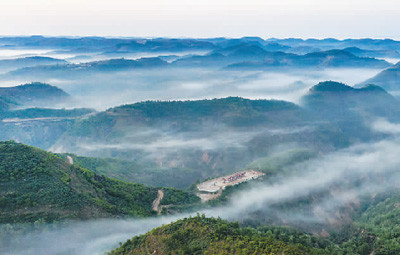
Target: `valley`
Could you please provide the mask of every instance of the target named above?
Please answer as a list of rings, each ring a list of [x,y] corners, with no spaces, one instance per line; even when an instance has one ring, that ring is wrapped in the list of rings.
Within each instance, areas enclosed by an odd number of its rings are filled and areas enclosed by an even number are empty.
[[[29,36],[0,38],[0,62],[0,253],[9,255],[64,254],[243,254],[396,254],[400,252],[398,232],[399,204],[399,161],[400,107],[397,70],[399,65],[385,60],[400,58],[400,42],[393,40],[369,39],[265,39],[257,37],[227,38],[127,38],[85,37],[79,38]]]

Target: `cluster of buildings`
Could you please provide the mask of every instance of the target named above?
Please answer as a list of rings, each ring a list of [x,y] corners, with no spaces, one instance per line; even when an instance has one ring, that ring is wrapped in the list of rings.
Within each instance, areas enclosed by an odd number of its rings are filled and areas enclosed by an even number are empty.
[[[227,182],[232,182],[244,177],[246,173],[247,172],[241,172],[237,173],[233,175],[226,178],[222,178],[225,184]]]

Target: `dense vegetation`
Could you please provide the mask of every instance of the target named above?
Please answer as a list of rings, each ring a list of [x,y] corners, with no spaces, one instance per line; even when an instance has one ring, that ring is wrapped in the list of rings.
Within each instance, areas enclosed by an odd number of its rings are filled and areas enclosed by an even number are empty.
[[[320,244],[314,240],[307,245],[293,241],[291,243],[278,240],[277,236],[285,236],[269,231],[261,231],[250,228],[241,228],[237,223],[233,223],[219,219],[212,218],[208,218],[198,215],[197,217],[181,219],[174,223],[154,229],[145,235],[137,236],[126,242],[108,254],[115,255],[144,254],[240,254],[325,254],[331,254],[329,248],[319,249],[312,245]],[[303,234],[303,240],[311,240],[313,239]]]
[[[367,210],[355,218],[353,223],[347,223],[337,228],[331,229],[324,238],[309,235],[290,228],[275,226],[263,226],[255,225],[251,227],[241,227],[237,224],[213,218],[198,217],[183,219],[169,225],[154,229],[147,234],[134,237],[110,253],[111,254],[229,254],[352,254],[367,255],[371,254],[384,255],[399,254],[400,250],[399,231],[400,205],[400,197],[396,192],[377,204],[371,204]]]
[[[285,123],[290,117],[293,124],[300,120],[302,116],[301,112],[298,106],[290,102],[274,100],[252,100],[236,97],[230,97],[221,99],[190,101],[149,101],[112,108],[77,124],[75,128],[71,131],[71,135],[82,136],[111,135],[110,132],[124,131],[122,124],[126,125],[131,124],[152,126],[162,124],[164,120],[170,123],[164,123],[163,128],[171,128],[182,131],[199,130],[198,125],[208,121],[217,121],[230,126],[242,127],[267,123],[274,124]]]
[[[373,204],[364,212],[356,220],[352,226],[352,231],[350,231],[349,239],[343,243],[343,250],[347,251],[350,254],[374,254],[381,255],[400,254],[400,195],[397,191],[391,194],[387,194],[385,199],[377,204]],[[345,234],[338,232],[339,235],[345,236]]]
[[[155,215],[152,209],[152,203],[157,196],[157,188],[152,188],[139,184],[128,183],[105,177],[88,170],[69,163],[53,154],[28,146],[12,142],[0,142],[0,153],[1,157],[0,164],[0,223],[25,222],[32,222],[41,220],[49,222],[66,218],[73,218],[86,219],[96,217],[125,216],[133,216],[137,217]],[[187,194],[180,190],[165,188],[165,201],[179,202],[181,204],[198,202],[198,198],[191,194]]]
[[[150,165],[139,164],[138,162],[113,158],[100,158],[79,156],[72,154],[60,154],[60,156],[64,158],[68,155],[73,158],[75,164],[87,169],[94,171],[98,174],[125,181],[139,183],[152,186],[160,186],[180,188],[184,189],[189,187],[194,181],[203,179],[201,173],[187,168],[159,167],[149,164]]]

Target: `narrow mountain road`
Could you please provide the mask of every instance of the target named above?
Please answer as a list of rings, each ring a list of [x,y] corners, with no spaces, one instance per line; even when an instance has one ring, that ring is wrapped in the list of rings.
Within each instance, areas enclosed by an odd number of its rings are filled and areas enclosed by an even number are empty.
[[[73,160],[74,159],[70,156],[67,156],[68,163],[71,165],[74,163]]]
[[[158,194],[156,199],[153,202],[153,210],[158,212],[158,214],[161,214],[161,207],[159,205],[163,198],[164,194],[162,190],[158,190]]]

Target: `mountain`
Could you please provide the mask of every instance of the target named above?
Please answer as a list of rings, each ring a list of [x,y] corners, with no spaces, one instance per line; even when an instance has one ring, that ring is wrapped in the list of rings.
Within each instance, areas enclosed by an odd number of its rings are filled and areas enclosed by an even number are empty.
[[[118,44],[113,47],[106,50],[106,53],[129,52],[169,52],[174,53],[174,52],[197,51],[205,51],[210,50],[215,48],[215,45],[209,42],[193,39],[178,39],[158,38],[153,39],[146,39],[130,40],[126,42]]]
[[[0,140],[14,140],[44,149],[47,149],[55,143],[63,133],[67,131],[73,124],[77,120],[95,112],[91,109],[73,109],[69,110],[63,109],[33,108],[26,108],[28,109],[16,110],[9,110],[1,113],[0,118]]]
[[[219,99],[188,101],[150,101],[112,108],[76,122],[68,131],[63,134],[50,150],[60,153],[73,152],[83,156],[117,159],[127,161],[133,161],[140,166],[146,166],[145,168],[123,167],[126,163],[114,161],[115,173],[130,178],[140,174],[143,181],[148,177],[165,182],[174,187],[187,187],[199,180],[225,175],[242,169],[258,158],[264,157],[273,151],[280,144],[293,143],[297,146],[319,151],[328,151],[347,144],[348,136],[328,123],[320,123],[304,109],[290,102],[274,100],[252,100],[236,97]],[[137,169],[150,170],[142,174]],[[97,170],[104,169],[104,165]]]
[[[398,233],[400,208],[398,204],[399,200],[399,194],[395,193],[380,202],[371,204],[351,225],[343,225],[332,230],[323,237],[312,236],[290,228],[273,226],[241,227],[236,223],[229,222],[224,220],[199,216],[181,219],[176,222],[154,229],[143,235],[135,236],[108,254],[113,255],[146,254],[152,253],[157,254],[373,254],[398,254],[400,250],[399,239],[398,235],[392,233]]]
[[[324,249],[316,249],[311,243],[306,244],[291,242],[284,242],[278,239],[284,237],[285,233],[281,230],[281,235],[277,237],[270,233],[250,228],[242,228],[236,223],[232,223],[224,220],[212,218],[207,218],[203,216],[199,216],[191,218],[184,218],[168,225],[157,228],[144,235],[134,237],[123,244],[118,248],[108,254],[113,255],[148,254],[261,254],[332,254],[331,246]],[[313,239],[306,235],[301,235],[302,239],[307,241]],[[318,243],[316,238],[313,240]]]
[[[154,166],[154,164],[141,164],[136,161],[120,159],[118,158],[100,158],[79,156],[70,153],[66,154],[61,154],[62,157],[70,156],[76,165],[93,171],[98,174],[105,175],[109,177],[129,182],[139,183],[151,186],[158,186],[173,187],[183,189],[189,188],[195,181],[204,179],[203,174],[199,171],[194,171],[193,169],[173,167],[162,167]]]
[[[379,73],[375,76],[362,83],[363,84],[375,84],[384,88],[390,91],[398,91],[400,87],[400,62],[395,65]]]
[[[309,109],[314,110],[320,117],[333,118],[340,120],[354,115],[375,116],[384,117],[390,119],[397,119],[400,117],[399,113],[400,102],[382,88],[374,85],[367,85],[361,88],[354,88],[342,83],[327,81],[318,84],[311,88],[307,94],[302,99],[303,105]]]
[[[122,59],[113,59],[91,62],[76,64],[54,65],[46,65],[31,67],[24,68],[9,72],[7,75],[16,76],[34,76],[34,77],[51,75],[66,76],[74,74],[81,75],[86,75],[94,72],[105,72],[122,71],[139,69],[148,68],[158,68],[167,66],[167,62],[166,62],[159,58],[142,58],[137,60],[133,60],[121,58]]]
[[[20,37],[0,37],[0,45],[5,49],[17,49],[21,48],[28,49],[38,49],[38,48],[62,50],[68,52],[136,52],[140,51],[145,52],[174,52],[197,51],[207,51],[216,49],[229,47],[245,43],[264,47],[267,51],[290,51],[294,53],[300,53],[295,49],[314,49],[327,50],[354,47],[367,50],[400,50],[400,42],[389,39],[372,39],[368,38],[362,39],[351,39],[339,40],[331,38],[321,39],[309,39],[305,40],[296,38],[280,39],[272,38],[265,40],[259,37],[225,38],[208,38],[204,39],[186,38],[118,38],[92,37],[55,37],[33,36],[22,36]]]
[[[400,53],[396,50],[366,50],[356,47],[349,47],[342,50],[352,53],[354,55],[361,57],[365,57],[382,58],[400,58]]]
[[[262,46],[252,44],[244,43],[231,46],[225,48],[217,49],[210,53],[205,55],[199,56],[195,55],[195,56],[184,57],[177,60],[173,62],[173,65],[186,67],[189,66],[218,66],[223,67],[232,65],[236,63],[247,62],[260,62],[267,63],[271,66],[275,66],[280,65],[288,59],[294,57],[295,55],[282,52],[273,52],[265,50]]]
[[[158,188],[149,187],[139,184],[133,184],[111,179],[75,165],[71,161],[62,159],[51,153],[36,148],[13,142],[0,142],[0,195],[0,223],[29,222],[40,220],[47,222],[69,218],[82,219],[123,216],[137,217],[148,216],[157,214],[152,209],[153,202],[157,197]],[[162,188],[165,192],[164,201],[173,201],[179,205],[198,202],[198,198],[191,194],[175,189]]]
[[[338,82],[326,81],[328,82],[322,82],[311,88],[307,94],[301,98],[302,104],[316,119],[327,121],[335,125],[350,138],[351,143],[355,143],[365,141],[382,138],[371,129],[369,123],[375,122],[377,118],[384,118],[390,121],[396,122],[400,120],[400,102],[380,87],[373,85],[368,85],[361,88],[354,88]]]
[[[356,56],[349,52],[344,50],[329,50],[327,51],[315,52],[306,54],[299,57],[298,61],[302,64],[307,65],[311,65],[327,67],[359,67],[380,68],[384,68],[390,66],[390,64],[384,60],[380,60],[372,58],[360,57]]]
[[[333,68],[346,67],[377,68],[385,68],[391,65],[386,61],[373,58],[359,57],[345,50],[334,50],[314,52],[303,55],[299,55],[278,51],[267,51],[260,46],[256,45],[242,44],[216,50],[209,54],[202,56],[196,56],[184,57],[173,62],[174,65],[183,66],[218,66],[239,69],[243,68],[248,69],[258,69],[282,67],[291,68],[306,68],[313,67],[324,68],[329,67]]]
[[[67,64],[68,62],[64,60],[60,59],[52,58],[48,57],[34,56],[35,57],[30,57],[11,59],[4,59],[0,60],[0,70],[4,72],[5,71],[10,71],[14,69],[17,69],[26,67],[30,67],[40,65],[50,65],[63,64]]]
[[[272,38],[267,40],[269,42],[273,42],[277,43],[294,48],[299,47],[308,47],[319,48],[323,50],[339,49],[342,48],[356,47],[367,50],[400,50],[400,42],[390,39],[373,39],[369,38],[357,39],[348,39],[340,40],[331,38],[321,39],[299,39],[297,38],[279,39]]]
[[[8,101],[13,102],[14,106],[18,105],[18,106],[22,107],[33,106],[44,106],[54,104],[59,104],[65,102],[71,98],[67,93],[60,89],[54,86],[47,84],[36,82],[34,83],[26,84],[13,87],[0,87],[0,98]]]
[[[14,107],[18,105],[16,102],[9,100],[11,99],[5,98],[0,97],[0,113],[2,113],[9,110]]]

